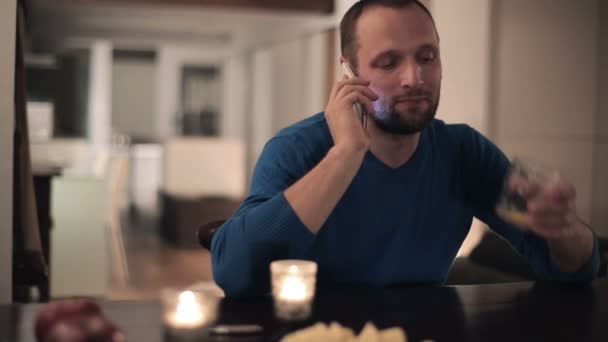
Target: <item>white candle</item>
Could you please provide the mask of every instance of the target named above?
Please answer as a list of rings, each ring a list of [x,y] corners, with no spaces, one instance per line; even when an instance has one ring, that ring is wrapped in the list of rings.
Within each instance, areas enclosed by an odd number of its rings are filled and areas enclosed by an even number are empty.
[[[288,301],[305,301],[307,296],[306,295],[306,286],[301,277],[297,276],[287,276],[284,281],[282,288],[278,295],[280,299]]]
[[[312,302],[315,293],[316,273],[317,266],[314,262],[298,260],[282,260],[271,263],[272,284],[276,315],[281,319],[292,320],[306,319],[310,315]]]
[[[205,324],[205,316],[200,305],[197,301],[193,292],[189,291],[185,291],[180,294],[175,311],[168,313],[167,321],[172,327],[179,328],[194,328],[199,327]]]
[[[209,326],[215,319],[216,315],[218,298],[211,294],[200,291],[178,291],[170,289],[166,289],[161,293],[161,297],[163,305],[165,327],[171,332],[177,334],[185,334],[189,335],[196,334],[202,334],[205,327]]]

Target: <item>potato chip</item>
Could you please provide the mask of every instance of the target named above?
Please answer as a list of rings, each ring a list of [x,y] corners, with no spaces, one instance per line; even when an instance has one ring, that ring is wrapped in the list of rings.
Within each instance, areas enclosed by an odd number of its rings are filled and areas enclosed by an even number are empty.
[[[332,322],[329,326],[320,322],[312,326],[294,332],[284,337],[280,342],[304,342],[313,341],[336,342],[407,342],[407,336],[404,330],[400,326],[382,330],[378,330],[375,325],[371,322],[366,323],[358,336],[355,335],[352,329],[342,326],[336,322]]]
[[[407,338],[403,329],[399,327],[395,327],[386,329],[380,331],[380,341],[383,342],[407,342]]]
[[[353,341],[356,342],[380,342],[380,335],[377,329],[373,323],[371,322],[367,322],[360,333]]]
[[[319,341],[324,340],[327,335],[328,329],[325,324],[320,322],[310,327],[299,330],[287,335],[280,340],[283,342],[296,342],[315,341]]]
[[[347,342],[351,341],[354,337],[354,333],[352,329],[341,326],[338,322],[333,322],[329,325],[328,334],[328,341],[343,342]]]

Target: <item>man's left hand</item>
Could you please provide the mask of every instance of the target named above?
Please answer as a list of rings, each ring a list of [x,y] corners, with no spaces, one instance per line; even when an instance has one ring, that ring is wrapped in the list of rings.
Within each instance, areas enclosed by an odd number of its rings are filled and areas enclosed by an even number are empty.
[[[580,269],[589,259],[593,251],[594,238],[591,230],[582,223],[576,214],[576,192],[574,186],[560,179],[556,179],[543,186],[529,186],[526,196],[527,200],[528,220],[531,230],[547,241],[553,259],[563,272],[574,272]]]

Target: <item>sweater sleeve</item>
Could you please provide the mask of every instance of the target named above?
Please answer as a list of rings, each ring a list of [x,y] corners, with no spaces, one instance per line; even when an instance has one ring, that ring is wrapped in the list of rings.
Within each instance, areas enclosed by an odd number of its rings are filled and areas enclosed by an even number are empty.
[[[466,191],[465,196],[470,202],[473,208],[474,215],[485,223],[495,232],[508,241],[517,252],[528,260],[538,280],[545,281],[574,282],[588,282],[595,278],[599,270],[600,258],[597,236],[595,237],[593,254],[586,264],[576,272],[562,272],[552,258],[546,241],[529,230],[523,230],[502,220],[496,213],[496,206],[510,163],[506,156],[489,140],[468,126],[464,126],[463,133],[460,157],[462,161],[462,174]]]
[[[214,235],[211,246],[213,275],[215,280],[228,296],[250,296],[268,293],[270,288],[269,264],[272,260],[304,257],[311,247],[316,236],[309,231],[296,215],[282,192],[307,172],[295,151],[295,147],[288,137],[275,137],[267,143],[256,165],[252,181],[251,193],[238,210]]]

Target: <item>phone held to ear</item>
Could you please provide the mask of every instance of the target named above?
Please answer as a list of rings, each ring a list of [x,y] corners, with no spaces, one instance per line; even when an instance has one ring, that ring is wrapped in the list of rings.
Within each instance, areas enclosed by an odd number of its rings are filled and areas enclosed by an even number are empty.
[[[362,126],[365,128],[367,127],[367,116],[363,109],[362,105],[360,103],[356,102],[353,106],[354,111],[358,114],[359,118],[361,121]],[[344,72],[344,73],[349,79],[355,77],[355,75],[349,63],[345,62],[341,62]]]

